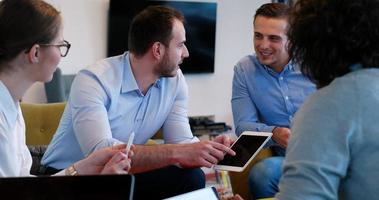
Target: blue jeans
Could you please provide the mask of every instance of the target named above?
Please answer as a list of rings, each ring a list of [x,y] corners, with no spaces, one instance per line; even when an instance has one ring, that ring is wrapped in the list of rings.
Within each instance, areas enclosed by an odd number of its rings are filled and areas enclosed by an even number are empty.
[[[282,165],[284,157],[280,156],[270,157],[263,160],[254,165],[250,172],[249,177],[249,186],[250,192],[253,198],[253,199],[274,197],[277,192],[278,192],[278,188],[279,180],[282,174]]]

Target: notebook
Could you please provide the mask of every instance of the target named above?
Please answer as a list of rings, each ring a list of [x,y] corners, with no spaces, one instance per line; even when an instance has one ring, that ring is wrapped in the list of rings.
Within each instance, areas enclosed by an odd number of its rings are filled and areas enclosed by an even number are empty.
[[[135,179],[133,175],[94,175],[92,176],[57,176],[35,177],[0,178],[0,192],[1,196],[11,199],[50,200],[52,199],[57,200],[65,200],[69,199],[78,200],[105,200],[103,199],[112,200],[132,200],[133,198],[134,185]]]

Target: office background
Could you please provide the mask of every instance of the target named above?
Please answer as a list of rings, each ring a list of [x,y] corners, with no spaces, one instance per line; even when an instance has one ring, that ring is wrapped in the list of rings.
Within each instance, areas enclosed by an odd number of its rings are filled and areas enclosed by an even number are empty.
[[[252,20],[256,9],[264,3],[272,2],[269,0],[186,0],[193,2],[217,2],[216,48],[215,49],[215,72],[206,74],[185,74],[189,89],[189,116],[210,115],[214,115],[216,121],[223,121],[232,126],[233,122],[230,101],[232,84],[233,68],[237,61],[244,56],[253,52],[252,37]],[[55,6],[62,13],[64,20],[64,37],[73,45],[67,57],[63,58],[59,66],[62,70],[63,74],[75,74],[81,69],[93,63],[98,60],[106,57],[107,33],[107,21],[109,5],[109,0],[46,0]],[[37,83],[30,88],[22,100],[28,102],[41,103],[46,102],[46,97],[44,93],[43,84]]]

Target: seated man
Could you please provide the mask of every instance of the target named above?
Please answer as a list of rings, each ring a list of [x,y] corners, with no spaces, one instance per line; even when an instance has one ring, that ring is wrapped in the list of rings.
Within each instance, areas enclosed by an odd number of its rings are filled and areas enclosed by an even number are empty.
[[[160,6],[153,6],[145,9],[134,18],[130,27],[129,42],[129,51],[122,55],[105,59],[79,72],[73,82],[70,96],[59,127],[48,149],[43,158],[42,164],[46,167],[47,172],[62,169],[83,158],[95,150],[121,143],[125,143],[131,133],[135,132],[134,149],[135,154],[133,158],[131,171],[136,177],[135,199],[160,199],[205,187],[205,179],[204,174],[199,167],[210,167],[222,159],[225,153],[235,154],[229,147],[232,141],[226,136],[217,137],[214,141],[205,141],[201,142],[193,136],[189,126],[187,111],[188,92],[186,83],[183,75],[179,68],[179,64],[189,55],[185,42],[184,18],[181,13],[173,9]],[[143,146],[162,126],[165,145]]]
[[[309,79],[302,75],[297,64],[292,61],[287,50],[289,42],[286,35],[288,27],[288,17],[290,9],[287,5],[278,3],[269,3],[261,6],[256,12],[254,19],[254,47],[256,54],[246,56],[237,63],[234,70],[232,102],[232,107],[237,136],[246,131],[273,132],[272,141],[267,144],[275,152],[275,157],[271,157],[263,160],[254,166],[249,176],[249,186],[253,197],[258,198],[273,197],[278,190],[277,186],[281,175],[281,168],[289,136],[291,132],[289,126],[295,113],[308,95],[315,91],[315,86]]]

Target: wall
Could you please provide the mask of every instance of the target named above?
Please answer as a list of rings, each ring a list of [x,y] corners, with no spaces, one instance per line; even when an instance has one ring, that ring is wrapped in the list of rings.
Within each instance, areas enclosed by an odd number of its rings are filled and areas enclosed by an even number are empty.
[[[215,115],[216,121],[223,121],[231,125],[233,123],[230,104],[233,70],[233,66],[239,59],[253,51],[252,42],[252,19],[255,11],[261,4],[271,2],[268,0],[204,0],[204,2],[218,2],[217,13],[216,46],[215,59],[215,73],[210,74],[192,75],[185,75],[188,83],[190,96],[189,103],[189,115]],[[106,56],[106,46],[107,14],[109,6],[109,0],[47,0],[60,10],[64,19],[64,35],[66,40],[73,44],[67,57],[64,58],[59,65],[64,74],[72,74],[77,72],[82,68]],[[46,102],[46,98],[43,92],[43,84],[36,84],[28,91],[22,100],[30,102]]]

